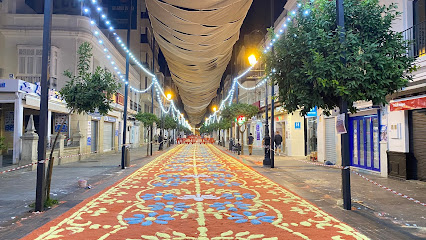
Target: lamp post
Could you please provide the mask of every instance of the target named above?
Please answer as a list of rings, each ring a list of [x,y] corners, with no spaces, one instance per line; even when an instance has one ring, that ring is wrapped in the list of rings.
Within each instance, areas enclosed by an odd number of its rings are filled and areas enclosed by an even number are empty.
[[[37,160],[38,158],[37,166],[36,195],[35,210],[40,212],[44,210],[45,192],[45,161],[40,161],[46,159],[46,146],[48,111],[48,65],[48,61],[51,45],[51,24],[52,20],[53,0],[45,0],[44,5],[44,17],[43,38],[42,61],[41,86],[40,109],[39,139],[38,142],[38,153]]]
[[[171,100],[173,95],[172,94],[171,92],[167,92],[166,94],[166,98],[169,102]],[[167,146],[170,147],[170,140],[171,136],[170,131],[168,128],[168,133]],[[171,116],[171,112],[172,113],[170,109],[169,111],[169,116]]]
[[[349,137],[348,133],[341,134],[341,141],[342,149],[341,147],[342,165],[342,186],[343,208],[346,210],[351,210],[351,200],[350,177],[350,171],[349,167],[350,165],[349,142]],[[336,5],[337,25],[340,29],[340,34],[339,36],[341,44],[345,41],[344,16],[344,11],[343,0],[336,0]],[[345,119],[344,123],[347,128],[348,125],[348,118],[347,113],[348,105],[346,100],[340,99],[340,113],[345,115]],[[346,64],[345,53],[340,59],[342,63]]]
[[[270,151],[270,162],[271,168],[274,168],[275,146],[274,148],[275,143],[274,138],[275,140],[275,131],[274,133],[275,128],[274,104],[275,100],[274,99],[274,81],[271,77],[271,139],[270,143],[272,148],[272,151]],[[274,25],[274,0],[271,0],[271,10],[270,8],[271,14],[271,26],[273,29]],[[271,53],[272,57],[274,57],[274,46],[272,46]]]
[[[125,169],[125,162],[126,154],[126,144],[127,124],[127,117],[128,97],[129,80],[129,60],[130,62],[129,56],[130,52],[128,51],[126,55],[126,72],[125,93],[124,101],[123,128],[123,142],[121,160],[121,169]],[[133,1],[129,0],[128,11],[128,19],[127,40],[127,49],[130,49],[130,41],[131,21],[131,12],[132,2]]]
[[[265,166],[271,165],[270,152],[270,147],[271,139],[269,135],[268,113],[268,84],[265,84],[265,118],[266,122],[265,127],[265,134],[264,138],[265,152],[263,163],[264,167]],[[250,55],[248,59],[251,66],[254,66],[257,62],[256,56],[254,55]]]

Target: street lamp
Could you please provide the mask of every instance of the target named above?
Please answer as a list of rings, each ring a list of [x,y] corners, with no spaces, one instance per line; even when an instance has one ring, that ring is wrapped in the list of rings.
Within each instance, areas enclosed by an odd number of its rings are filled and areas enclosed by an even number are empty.
[[[171,100],[172,98],[172,94],[171,93],[167,93],[166,96],[167,100]]]
[[[214,113],[215,112],[217,111],[217,107],[215,105],[213,108]]]
[[[249,56],[248,59],[251,66],[254,66],[257,62],[256,56],[253,54]]]

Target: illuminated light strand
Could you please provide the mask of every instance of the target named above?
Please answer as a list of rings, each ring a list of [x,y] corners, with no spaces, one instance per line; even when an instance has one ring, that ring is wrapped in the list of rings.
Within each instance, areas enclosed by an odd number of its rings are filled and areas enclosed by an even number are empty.
[[[152,81],[149,87],[143,90],[138,89],[130,86],[130,89],[138,93],[146,93],[154,84],[165,98],[167,101],[171,102],[171,108],[175,112],[172,112],[173,114],[178,113],[180,116],[180,112],[175,106],[173,100],[167,99],[167,98],[161,86],[158,82],[154,74],[142,66],[142,65],[127,48],[124,44],[122,40],[117,35],[112,26],[108,28],[116,37],[114,38],[124,50],[127,53],[129,53],[130,58],[147,74],[152,77]],[[108,19],[106,14],[102,13],[102,9],[97,5],[96,6],[96,1],[92,1],[92,5],[98,10],[99,14],[104,21],[106,25],[110,25],[112,23]],[[94,33],[98,40],[98,43],[102,46],[104,46],[104,41],[101,38],[99,31],[95,30]],[[126,85],[130,83],[123,79],[124,77],[118,69],[117,67],[113,66],[114,69],[119,77]],[[164,113],[170,113],[170,107],[167,112],[163,106],[161,109]],[[90,21],[91,25],[95,25],[96,21],[92,19]],[[84,10],[85,14],[90,12],[88,8],[85,8]],[[104,47],[104,52],[107,53],[108,49]],[[109,59],[112,57],[108,54],[107,57]],[[116,63],[112,60],[111,63],[113,65]],[[185,123],[185,117],[181,117]],[[188,124],[184,124],[190,128],[189,124]],[[100,27],[96,25],[98,28]]]
[[[252,90],[256,90],[254,89],[258,88],[266,83],[269,78],[266,78],[264,79],[258,83],[253,87],[247,88],[249,87],[244,87],[241,83],[237,82],[237,83],[239,86],[240,87],[245,90],[251,91]]]
[[[100,15],[106,25],[110,27],[107,28],[112,32],[113,36],[115,36],[114,38],[125,52],[130,54],[129,55],[130,59],[131,59],[147,74],[153,78],[155,78],[155,74],[154,74],[143,66],[141,62],[137,60],[135,56],[133,54],[126,46],[118,35],[112,25],[111,27],[111,22],[105,13],[103,13],[101,8],[97,3],[97,1],[89,1],[94,9],[97,9],[98,14]],[[84,10],[86,13],[86,9],[88,9],[89,8],[85,8]],[[93,22],[97,23],[94,21],[93,21]]]
[[[109,26],[109,30],[117,37],[114,38],[125,51],[134,62],[147,74],[152,77],[152,81],[150,85],[145,89],[141,90],[131,86],[128,87],[133,91],[139,93],[145,93],[151,89],[154,84],[158,88],[160,93],[164,96],[167,101],[171,102],[171,105],[167,111],[163,108],[161,100],[159,100],[162,111],[167,114],[173,108],[172,114],[175,115],[175,112],[179,114],[180,118],[186,127],[193,129],[187,122],[185,118],[180,115],[180,111],[175,107],[173,100],[168,100],[161,86],[158,82],[154,74],[142,66],[142,65],[133,55],[126,47],[122,41],[117,35],[112,26]],[[96,38],[98,43],[102,48],[103,46],[103,51],[109,61],[112,57],[107,53],[111,51],[109,51],[104,42],[99,31],[99,27],[96,23],[96,21],[91,18],[90,12],[88,8],[84,8],[84,11],[89,18],[91,25],[96,25],[96,29],[93,30],[93,34]],[[129,81],[126,81],[125,76],[121,73],[116,65],[115,61],[111,61],[110,63],[120,80],[127,85],[129,85]],[[104,19],[106,25],[110,25],[111,23],[107,18],[106,14],[102,14],[102,9],[96,5],[96,1],[92,0],[92,3],[98,12],[102,19]]]
[[[290,13],[275,35],[275,37],[271,39],[269,43],[266,44],[263,52],[265,53],[269,52],[275,43],[283,34],[288,25],[296,15],[298,9],[302,7],[302,4],[298,3],[296,8],[292,11]],[[219,107],[219,111],[223,109],[225,106],[229,98],[229,101],[228,106],[230,106],[231,105],[235,89],[234,89],[236,84],[237,85],[242,88],[246,90],[253,90],[258,87],[256,86],[251,88],[247,88],[243,86],[238,82],[238,78],[239,79],[246,75],[254,66],[251,66],[245,71],[237,77],[233,79],[233,84],[232,84],[227,96],[225,99],[223,99]],[[303,12],[304,17],[305,16],[309,15],[309,14],[311,10],[306,8]],[[265,78],[261,83],[261,85],[265,84],[266,83],[268,78]],[[211,119],[217,113],[215,112],[208,117],[208,119]]]

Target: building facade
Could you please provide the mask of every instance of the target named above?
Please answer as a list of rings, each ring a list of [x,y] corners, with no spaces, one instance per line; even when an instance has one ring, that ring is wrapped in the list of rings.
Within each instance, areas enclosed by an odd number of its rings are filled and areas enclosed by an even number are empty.
[[[93,56],[91,70],[99,66],[106,68],[114,73],[113,68],[93,34],[97,30],[105,40],[110,38],[106,30],[100,29],[90,23],[89,17],[81,16],[81,1],[71,1],[67,6],[55,3],[52,24],[51,50],[49,80],[49,107],[48,138],[51,143],[51,138],[59,129],[60,122],[65,118],[65,125],[60,131],[65,137],[65,146],[73,148],[73,135],[78,131],[84,136],[85,142],[84,153],[114,151],[118,151],[122,143],[124,99],[124,86],[114,98],[113,110],[105,116],[95,113],[87,115],[72,114],[67,117],[68,111],[64,102],[58,98],[58,92],[68,80],[63,74],[65,70],[76,72],[78,56],[77,51],[82,42],[89,42],[93,47],[92,52]],[[43,17],[42,10],[38,8],[40,1],[11,0],[3,0],[0,4],[0,111],[1,121],[0,136],[5,137],[8,143],[8,150],[3,152],[7,163],[18,164],[21,158],[22,146],[21,137],[27,124],[29,117],[33,115],[35,126],[38,130],[40,87]],[[141,17],[146,15],[145,2],[139,1],[136,10],[136,29],[132,31],[132,51],[146,57],[140,60],[156,72],[159,72],[158,61],[158,45],[156,51],[154,41],[144,42],[143,34],[150,31],[149,19]],[[135,147],[147,141],[146,135],[139,123],[132,116],[141,111],[151,111],[151,93],[139,94],[133,91],[129,91],[127,129],[127,138],[126,142]],[[130,85],[136,88],[143,89],[151,84],[151,80],[137,66],[130,66]],[[113,40],[103,42],[116,63],[116,67],[124,72],[125,66],[125,55]],[[124,40],[126,38],[124,30],[117,30]],[[158,104],[154,104],[154,113],[159,114]],[[118,8],[113,8],[105,5],[105,11]],[[159,77],[160,83],[165,78]]]

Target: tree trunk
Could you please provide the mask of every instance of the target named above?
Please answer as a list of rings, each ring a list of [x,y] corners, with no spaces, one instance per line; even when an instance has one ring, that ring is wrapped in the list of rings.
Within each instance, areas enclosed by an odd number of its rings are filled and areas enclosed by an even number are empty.
[[[49,157],[48,168],[46,174],[45,193],[45,197],[46,201],[50,200],[50,190],[52,177],[53,169],[53,165],[54,161],[53,154],[58,138],[61,132],[61,130],[64,124],[66,119],[74,110],[71,110],[67,115],[62,121],[54,140]]]
[[[150,141],[150,134],[151,134],[149,130],[149,127],[146,128],[148,133],[147,138],[148,136],[147,149],[147,157],[149,155],[149,151]]]
[[[244,123],[244,131],[241,131],[241,126],[239,127],[241,135],[241,155],[244,155],[244,132],[246,131],[247,127],[247,123]]]

